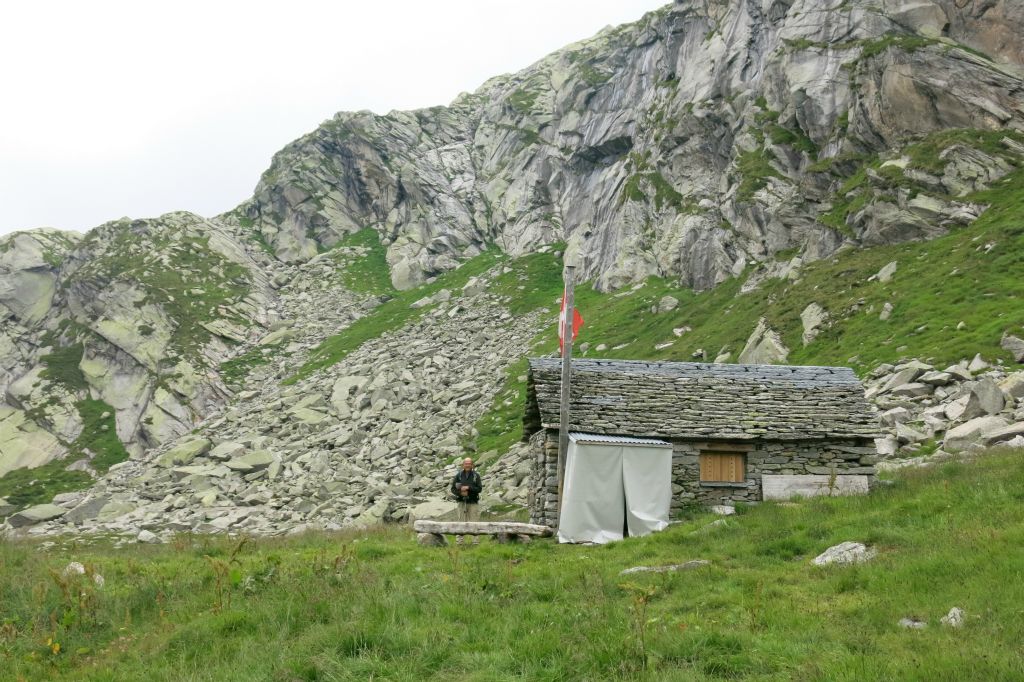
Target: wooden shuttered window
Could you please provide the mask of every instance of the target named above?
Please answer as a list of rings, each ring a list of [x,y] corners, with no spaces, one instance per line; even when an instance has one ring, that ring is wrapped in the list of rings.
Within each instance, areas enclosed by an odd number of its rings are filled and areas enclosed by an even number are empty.
[[[745,479],[745,454],[732,452],[720,452],[706,451],[700,453],[700,481],[711,483],[743,483]]]

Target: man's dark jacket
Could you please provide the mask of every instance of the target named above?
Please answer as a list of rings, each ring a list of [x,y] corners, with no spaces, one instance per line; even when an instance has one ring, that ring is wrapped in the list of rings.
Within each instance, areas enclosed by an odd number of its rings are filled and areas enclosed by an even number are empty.
[[[457,500],[463,501],[464,500],[470,503],[477,503],[479,500],[479,495],[482,489],[482,481],[480,475],[474,470],[467,472],[461,469],[454,478],[451,487],[451,492]],[[463,485],[469,486],[468,496],[464,497],[460,495],[460,490]]]

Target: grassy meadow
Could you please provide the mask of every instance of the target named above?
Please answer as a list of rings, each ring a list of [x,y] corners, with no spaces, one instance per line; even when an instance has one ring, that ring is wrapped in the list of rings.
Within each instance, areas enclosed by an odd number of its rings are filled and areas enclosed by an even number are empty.
[[[707,527],[716,517],[696,508],[662,533],[603,546],[561,546],[549,539],[526,544],[421,549],[408,527],[274,539],[180,536],[167,545],[112,547],[108,540],[66,539],[51,547],[32,541],[0,543],[0,680],[597,680],[1024,680],[1024,452],[1002,451],[932,469],[903,472],[866,498],[819,499],[744,507],[723,526]],[[863,541],[880,550],[873,562],[852,567],[813,567],[809,560],[830,546],[848,540]],[[695,559],[710,560],[710,566],[675,573],[618,575],[629,566],[676,564]],[[966,611],[966,624],[957,631],[938,621],[955,605]],[[83,563],[87,573],[68,577],[62,572],[71,560]],[[904,616],[928,622],[922,631],[898,626]]]

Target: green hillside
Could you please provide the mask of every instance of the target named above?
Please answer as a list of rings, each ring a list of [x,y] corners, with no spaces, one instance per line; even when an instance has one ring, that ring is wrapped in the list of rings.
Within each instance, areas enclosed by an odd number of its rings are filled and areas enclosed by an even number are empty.
[[[577,340],[576,356],[634,359],[692,361],[701,349],[710,362],[724,349],[735,361],[761,316],[766,318],[791,350],[790,364],[851,366],[862,376],[881,363],[916,358],[938,365],[952,364],[980,353],[986,360],[1013,364],[1012,356],[999,345],[1003,333],[1024,334],[1024,170],[1017,170],[991,189],[968,198],[991,206],[974,224],[930,241],[843,250],[832,258],[803,265],[798,280],[766,279],[757,290],[740,293],[750,271],[701,294],[656,277],[635,288],[604,295],[586,283],[576,289],[576,303],[586,323]],[[557,354],[557,299],[561,294],[561,263],[547,254],[533,254],[512,263],[533,305],[547,304],[551,311],[549,327],[538,334],[533,354]],[[489,413],[478,422],[477,450],[503,450],[519,439],[525,388],[525,361],[509,369],[508,380]],[[832,322],[812,343],[803,347],[801,313],[812,302],[828,310]],[[666,294],[677,298],[680,305],[669,313],[656,314],[651,311]],[[868,281],[893,260],[898,266],[889,282]],[[890,319],[883,321],[879,317],[886,302],[894,306]],[[509,299],[521,309],[526,306],[512,298],[523,294],[508,287]],[[687,329],[677,338],[673,329]]]
[[[904,473],[870,497],[826,499],[743,508],[723,526],[706,528],[715,516],[696,509],[664,533],[605,546],[560,546],[548,539],[521,546],[482,543],[480,547],[420,548],[407,528],[259,540],[181,535],[171,545],[111,548],[101,539],[91,546],[72,539],[47,550],[35,542],[0,544],[0,679],[14,680],[427,680],[581,679],[682,680],[1007,680],[1024,678],[1024,582],[1020,578],[1024,524],[1024,465],[1019,452],[1002,452],[972,462]],[[846,540],[863,541],[880,551],[873,562],[851,567],[813,567],[809,560],[830,546]],[[619,572],[632,566],[677,564],[697,558],[712,562],[706,567],[673,573],[620,576]],[[954,605],[966,611],[965,627],[954,631],[938,622]],[[86,576],[65,577],[62,570],[73,559],[87,566]],[[908,630],[897,624],[905,616],[929,622],[924,630]],[[92,573],[103,574],[105,586],[95,588]]]

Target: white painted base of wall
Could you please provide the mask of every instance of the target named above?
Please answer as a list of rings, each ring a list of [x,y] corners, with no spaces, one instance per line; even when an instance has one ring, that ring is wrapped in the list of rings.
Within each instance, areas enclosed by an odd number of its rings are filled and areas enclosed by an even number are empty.
[[[869,492],[869,475],[838,475],[833,477],[826,475],[809,475],[762,475],[762,492],[763,500],[788,500],[798,496],[803,497],[854,495],[863,495]]]

